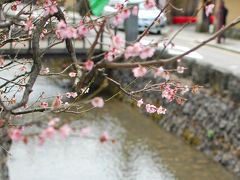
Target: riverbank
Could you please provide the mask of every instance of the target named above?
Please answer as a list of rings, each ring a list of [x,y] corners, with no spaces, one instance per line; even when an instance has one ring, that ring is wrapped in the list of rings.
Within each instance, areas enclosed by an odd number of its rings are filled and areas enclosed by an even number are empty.
[[[187,102],[181,106],[174,103],[164,103],[168,110],[167,114],[163,117],[157,116],[153,117],[160,126],[178,136],[182,137],[187,142],[206,154],[217,162],[221,164],[229,170],[240,176],[240,117],[239,102],[240,98],[239,91],[240,78],[225,71],[221,71],[206,63],[199,61],[195,58],[187,57],[182,60],[183,63],[188,69],[185,74],[175,77],[188,83],[194,83],[205,86],[198,94],[195,95],[187,94]],[[134,79],[131,71],[126,70],[124,71],[113,71],[112,77],[117,80],[125,86]],[[134,89],[139,89],[151,80],[153,84],[162,80],[159,79],[153,79],[151,75],[148,75],[136,81],[132,87]],[[152,102],[158,105],[162,99],[160,93],[145,93],[143,96],[145,102]]]

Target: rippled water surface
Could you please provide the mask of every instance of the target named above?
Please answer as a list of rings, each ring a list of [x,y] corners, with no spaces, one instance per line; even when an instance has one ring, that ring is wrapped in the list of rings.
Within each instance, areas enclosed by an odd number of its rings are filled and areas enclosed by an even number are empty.
[[[189,147],[180,140],[161,129],[155,123],[138,113],[134,108],[119,102],[113,102],[106,105],[104,109],[100,111],[93,111],[81,118],[78,116],[62,115],[66,119],[81,119],[80,121],[72,123],[75,128],[89,126],[92,128],[92,137],[98,137],[101,132],[107,130],[111,136],[116,139],[116,143],[109,142],[102,144],[96,139],[88,139],[77,136],[70,136],[67,140],[63,141],[58,138],[48,142],[42,146],[38,146],[36,142],[32,140],[28,145],[17,143],[14,144],[11,150],[12,156],[9,161],[10,176],[12,180],[171,180],[175,179],[184,180],[232,180],[236,178],[226,171],[219,165],[207,159],[205,156]]]

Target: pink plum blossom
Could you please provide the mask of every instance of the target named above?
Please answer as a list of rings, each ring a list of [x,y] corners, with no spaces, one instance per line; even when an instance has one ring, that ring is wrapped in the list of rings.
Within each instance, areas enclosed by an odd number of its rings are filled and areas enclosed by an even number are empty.
[[[114,60],[114,58],[120,54],[120,51],[115,48],[111,48],[113,49],[109,49],[111,50],[107,52],[104,54],[104,59],[110,62]]]
[[[123,23],[124,19],[122,15],[120,14],[118,14],[114,17],[113,22],[114,26],[117,26]]]
[[[124,19],[130,18],[129,17],[131,14],[130,10],[127,8],[125,10],[124,8],[121,12],[121,15],[123,18]]]
[[[138,78],[136,77],[142,77],[147,73],[147,69],[145,67],[141,66],[138,67],[134,68],[133,67],[132,73],[133,71],[134,77]]]
[[[70,72],[69,75],[71,77],[76,77],[77,73],[73,72]]]
[[[85,37],[87,34],[89,30],[88,29],[88,28],[83,25],[80,25],[77,29],[77,34],[79,38]]]
[[[151,114],[156,112],[157,111],[157,107],[154,105],[148,104],[147,103],[145,107],[147,112]]]
[[[76,93],[78,92],[67,92],[66,95],[67,98],[72,98],[70,97],[75,98],[76,98],[78,94]]]
[[[184,73],[185,68],[182,66],[178,66],[177,68],[177,72],[180,74]]]
[[[47,108],[48,107],[48,103],[46,102],[41,102],[40,105],[41,108]]]
[[[44,7],[44,15],[46,16],[50,14],[51,15],[52,15],[58,12],[58,10],[56,6],[56,2],[54,2],[51,0],[45,0]]]
[[[16,1],[12,3],[11,8],[12,11],[16,11],[17,10],[17,6],[22,2],[20,1]]]
[[[137,106],[140,107],[141,107],[144,102],[143,103],[143,99],[141,99],[137,101]]]
[[[144,6],[146,9],[150,9],[156,6],[156,4],[155,0],[145,0],[144,5]]]
[[[22,130],[23,129],[13,129],[11,130],[9,135],[12,140],[17,142],[18,141],[22,140],[23,139]]]
[[[29,34],[31,34],[31,31],[35,28],[34,25],[32,21],[32,17],[28,18],[24,23],[23,22],[24,28],[25,31],[29,31]]]
[[[149,58],[153,56],[155,51],[155,49],[151,47],[145,47],[147,48],[143,48],[140,53],[140,58],[143,59]]]
[[[72,27],[66,26],[68,25],[64,22],[66,21],[61,20],[60,21],[57,26],[57,28],[55,32],[58,38],[64,39],[69,38],[75,38],[77,37],[77,33],[78,33],[77,29],[76,29]]]
[[[165,114],[167,110],[167,109],[162,107],[161,105],[158,109],[157,107],[157,114]]]
[[[114,47],[118,49],[124,45],[124,41],[123,40],[119,35],[116,35],[112,37],[113,45]]]
[[[167,85],[162,92],[162,97],[165,98],[170,102],[174,99],[176,93],[177,92],[173,89],[169,87],[171,86]]]
[[[87,71],[91,71],[94,65],[94,62],[93,61],[89,59],[90,60],[88,60],[84,63],[84,67]]]
[[[121,3],[116,3],[115,5],[115,9],[117,9],[119,11],[123,9],[124,5]]]
[[[70,134],[72,130],[70,126],[67,124],[63,125],[59,130],[59,132],[63,139],[67,138]]]
[[[107,133],[106,131],[102,133],[99,139],[101,143],[103,143],[109,140],[110,138],[109,133],[108,135],[108,131]]]
[[[114,60],[114,56],[112,52],[110,50],[108,53],[107,51],[104,55],[104,59],[110,62]]]
[[[67,28],[67,25],[65,21],[64,20],[60,20],[58,24],[57,25],[57,29],[60,30]]]
[[[102,108],[104,105],[104,101],[102,97],[96,97],[92,99],[91,102],[91,103],[93,106],[94,107]]]
[[[125,59],[128,59],[130,57],[134,57],[139,56],[142,50],[142,45],[139,43],[135,43],[134,45],[130,46],[129,46],[126,48],[124,56],[125,56]]]
[[[207,17],[212,13],[215,6],[214,4],[210,4],[206,6],[205,9],[205,13]]]

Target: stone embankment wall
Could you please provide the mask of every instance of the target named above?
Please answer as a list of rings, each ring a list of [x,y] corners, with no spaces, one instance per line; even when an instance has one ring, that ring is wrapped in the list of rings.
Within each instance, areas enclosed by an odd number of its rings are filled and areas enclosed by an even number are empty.
[[[162,117],[158,116],[154,116],[154,119],[157,119],[157,123],[169,131],[185,139],[189,143],[201,151],[205,153],[224,166],[235,173],[240,177],[240,108],[239,104],[240,100],[240,78],[227,72],[216,69],[208,64],[205,64],[190,58],[186,58],[182,61],[188,69],[185,74],[181,75],[180,80],[194,82],[194,84],[203,85],[204,87],[197,95],[187,94],[188,101],[183,105],[181,106],[174,103],[168,103],[163,101],[160,93],[145,93],[143,96],[145,102],[153,102],[157,105],[163,103],[168,109],[167,115]],[[116,79],[126,85],[134,79],[131,71],[127,70],[123,71],[114,71],[112,74],[113,78]],[[153,82],[161,82],[161,79],[154,79],[152,75],[148,74],[147,76],[134,82],[131,86],[134,89],[142,88],[145,84],[151,80]]]

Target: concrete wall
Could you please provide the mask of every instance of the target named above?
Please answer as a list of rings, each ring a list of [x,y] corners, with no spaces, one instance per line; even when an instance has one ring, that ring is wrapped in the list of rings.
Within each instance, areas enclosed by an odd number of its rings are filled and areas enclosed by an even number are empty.
[[[168,104],[161,96],[161,93],[157,92],[153,93],[144,93],[143,98],[145,102],[150,102],[156,105],[162,104],[169,110],[165,116],[153,115],[154,120],[161,126],[167,130],[183,138],[187,142],[206,154],[239,176],[240,176],[240,107],[239,103],[240,101],[240,77],[232,75],[228,72],[221,71],[212,67],[208,64],[203,63],[191,58],[185,58],[183,61],[188,69],[186,73],[180,76],[181,81],[192,81],[199,85],[203,85],[204,87],[198,94],[194,95],[190,93],[186,95],[187,101],[184,105],[180,106],[173,102]],[[127,70],[123,71],[114,71],[112,76],[125,86],[134,79],[131,70]],[[164,81],[160,78],[153,78],[152,74],[148,74],[143,78],[138,79],[131,87],[136,90],[141,89],[150,81],[153,83],[159,83]],[[169,66],[172,68],[176,65],[173,64]]]
[[[228,13],[227,22],[229,22],[236,18],[236,17],[240,16],[240,1],[238,0],[225,0],[225,2],[226,6],[229,11]],[[237,25],[235,26],[240,29],[240,24],[239,24]]]

